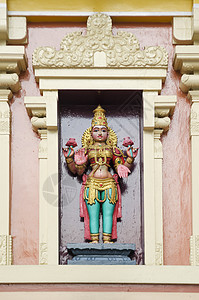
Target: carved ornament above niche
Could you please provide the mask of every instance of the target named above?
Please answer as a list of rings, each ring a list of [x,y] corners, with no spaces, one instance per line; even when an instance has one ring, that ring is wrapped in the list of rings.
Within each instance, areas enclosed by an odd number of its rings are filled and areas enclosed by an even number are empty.
[[[150,46],[141,51],[140,48],[139,43],[135,36],[131,32],[118,31],[116,35],[113,35],[112,30],[112,19],[107,15],[98,13],[89,17],[87,21],[87,32],[84,36],[81,31],[71,33],[65,36],[61,43],[59,51],[52,47],[40,47],[36,49],[33,54],[33,66],[36,68],[89,68],[96,67],[119,68],[167,68],[168,64],[168,54],[164,48],[159,46]]]

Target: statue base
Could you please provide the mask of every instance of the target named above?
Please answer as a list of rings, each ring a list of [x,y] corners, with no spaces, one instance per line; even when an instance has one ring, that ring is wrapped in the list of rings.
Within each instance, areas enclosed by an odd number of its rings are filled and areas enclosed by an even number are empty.
[[[67,244],[68,253],[72,258],[67,261],[67,264],[72,265],[136,265],[135,252],[136,247],[135,244],[116,244],[118,243],[110,244],[103,244],[81,243],[76,244]]]

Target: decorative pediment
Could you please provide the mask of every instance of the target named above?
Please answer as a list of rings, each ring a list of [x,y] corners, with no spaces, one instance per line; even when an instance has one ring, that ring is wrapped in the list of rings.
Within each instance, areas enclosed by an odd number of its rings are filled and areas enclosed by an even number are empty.
[[[52,47],[40,47],[35,50],[33,54],[33,66],[36,68],[85,68],[99,67],[118,68],[167,68],[168,62],[168,55],[165,49],[159,46],[150,46],[143,50],[140,50],[139,42],[131,32],[118,31],[116,35],[113,35],[112,30],[112,19],[107,15],[98,13],[89,17],[87,21],[87,34],[85,35],[80,31],[71,33],[65,36],[61,43],[59,51]]]

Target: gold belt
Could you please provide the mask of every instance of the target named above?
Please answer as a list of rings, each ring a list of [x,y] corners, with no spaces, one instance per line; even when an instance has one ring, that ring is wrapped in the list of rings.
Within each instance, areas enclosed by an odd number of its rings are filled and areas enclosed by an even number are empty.
[[[103,202],[108,198],[110,203],[114,204],[116,203],[118,199],[117,190],[117,186],[115,181],[114,178],[108,178],[102,179],[100,178],[88,177],[85,185],[84,198],[84,199],[88,201],[87,203],[91,205],[94,204],[95,204],[95,199],[99,202]],[[103,200],[99,199],[98,191],[105,191],[104,199]],[[112,191],[111,195],[110,197],[109,190],[110,188]],[[87,197],[87,195],[87,188],[89,188],[89,192]]]

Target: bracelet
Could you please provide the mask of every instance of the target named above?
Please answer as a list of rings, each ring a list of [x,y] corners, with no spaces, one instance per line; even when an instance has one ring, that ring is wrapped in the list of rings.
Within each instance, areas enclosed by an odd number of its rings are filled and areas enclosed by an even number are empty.
[[[86,168],[86,164],[85,163],[81,165],[74,164],[76,165],[74,166],[78,169],[81,169]]]
[[[132,164],[134,160],[134,158],[132,158],[128,157],[126,161],[128,164]]]
[[[73,162],[73,158],[69,157],[66,157],[66,163],[69,164]]]

